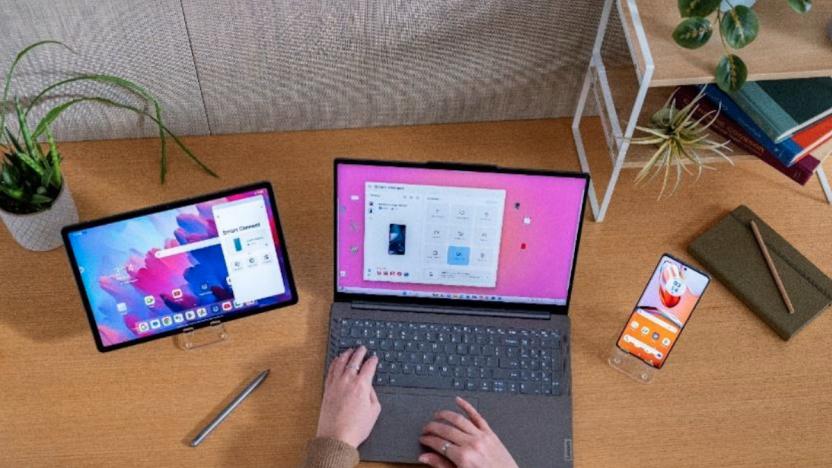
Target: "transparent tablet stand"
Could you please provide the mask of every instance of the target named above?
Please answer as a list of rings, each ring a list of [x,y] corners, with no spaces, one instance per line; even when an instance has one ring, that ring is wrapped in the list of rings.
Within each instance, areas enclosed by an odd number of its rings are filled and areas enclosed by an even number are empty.
[[[608,359],[609,365],[615,369],[625,374],[631,378],[641,383],[650,383],[658,370],[652,366],[648,365],[639,359],[623,351],[614,345]]]
[[[197,329],[186,329],[180,334],[174,337],[175,342],[178,347],[183,350],[188,351],[221,342],[225,341],[230,337],[222,322],[212,324],[208,327]]]

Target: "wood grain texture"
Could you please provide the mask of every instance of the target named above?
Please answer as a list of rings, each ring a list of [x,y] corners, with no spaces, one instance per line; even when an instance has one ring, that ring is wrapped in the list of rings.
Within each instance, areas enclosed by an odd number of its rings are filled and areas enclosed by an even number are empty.
[[[816,1],[808,14],[800,15],[792,10],[786,1],[771,1],[761,0],[753,7],[760,20],[760,33],[752,44],[736,52],[749,67],[748,81],[815,77],[832,75],[832,41],[827,35],[827,26],[832,18],[832,2]],[[714,82],[714,69],[724,52],[716,30],[708,44],[696,50],[683,49],[674,43],[672,33],[681,20],[676,2],[667,0],[635,0],[640,15],[648,44],[655,66],[655,72],[650,86],[671,86]],[[635,35],[627,0],[615,0],[620,2],[626,19],[624,24],[634,39]]]
[[[229,323],[230,341],[190,352],[179,351],[170,338],[104,355],[96,352],[63,251],[34,254],[17,247],[4,229],[0,236],[0,466],[294,466],[300,459],[305,441],[314,434],[320,398],[328,314],[332,293],[332,250],[331,161],[334,155],[414,160],[448,160],[546,168],[577,169],[568,120],[536,121],[186,138],[192,148],[223,176],[217,180],[204,175],[178,154],[173,156],[169,182],[162,188],[157,183],[158,142],[151,140],[84,142],[62,144],[67,173],[83,220],[262,179],[274,182],[301,299],[298,306]],[[660,254],[666,251],[686,259],[685,245],[717,219],[741,203],[747,204],[823,270],[832,273],[832,250],[827,239],[832,228],[832,208],[825,203],[817,183],[801,188],[759,162],[742,162],[706,173],[696,186],[686,182],[674,198],[656,202],[658,187],[633,188],[634,171],[625,171],[605,223],[585,225],[573,295],[574,447],[577,467],[632,466],[827,466],[832,456],[832,399],[832,314],[823,315],[788,343],[782,341],[717,282],[709,289],[667,365],[649,387],[632,382],[608,367],[604,359]],[[273,369],[270,378],[199,449],[188,448],[184,441],[244,383],[264,367]],[[590,121],[585,127],[592,163],[604,183],[603,169],[609,166],[598,125]]]

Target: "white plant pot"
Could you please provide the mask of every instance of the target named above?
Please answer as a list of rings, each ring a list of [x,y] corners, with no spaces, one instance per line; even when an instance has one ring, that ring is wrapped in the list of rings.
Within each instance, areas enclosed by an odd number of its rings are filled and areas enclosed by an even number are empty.
[[[41,212],[21,215],[7,212],[0,207],[0,216],[14,239],[24,248],[33,251],[47,251],[60,247],[62,243],[61,230],[64,226],[78,222],[78,212],[65,180],[62,189],[52,206],[48,209]]]

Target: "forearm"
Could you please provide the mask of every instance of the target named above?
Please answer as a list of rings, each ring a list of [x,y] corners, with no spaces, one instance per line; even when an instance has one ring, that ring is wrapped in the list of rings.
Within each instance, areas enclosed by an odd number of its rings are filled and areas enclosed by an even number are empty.
[[[352,468],[358,465],[359,457],[357,449],[344,442],[330,438],[319,438],[311,439],[307,446],[306,458],[301,466],[303,468]]]

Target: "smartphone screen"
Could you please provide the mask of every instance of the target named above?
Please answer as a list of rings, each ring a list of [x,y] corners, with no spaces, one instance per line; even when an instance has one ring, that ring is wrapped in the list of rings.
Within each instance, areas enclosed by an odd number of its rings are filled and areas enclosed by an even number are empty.
[[[406,225],[400,224],[389,224],[389,230],[388,253],[390,255],[405,255],[406,251]]]
[[[656,368],[661,368],[680,335],[710,281],[709,277],[665,253],[661,258],[644,291],[618,339],[617,347]]]

